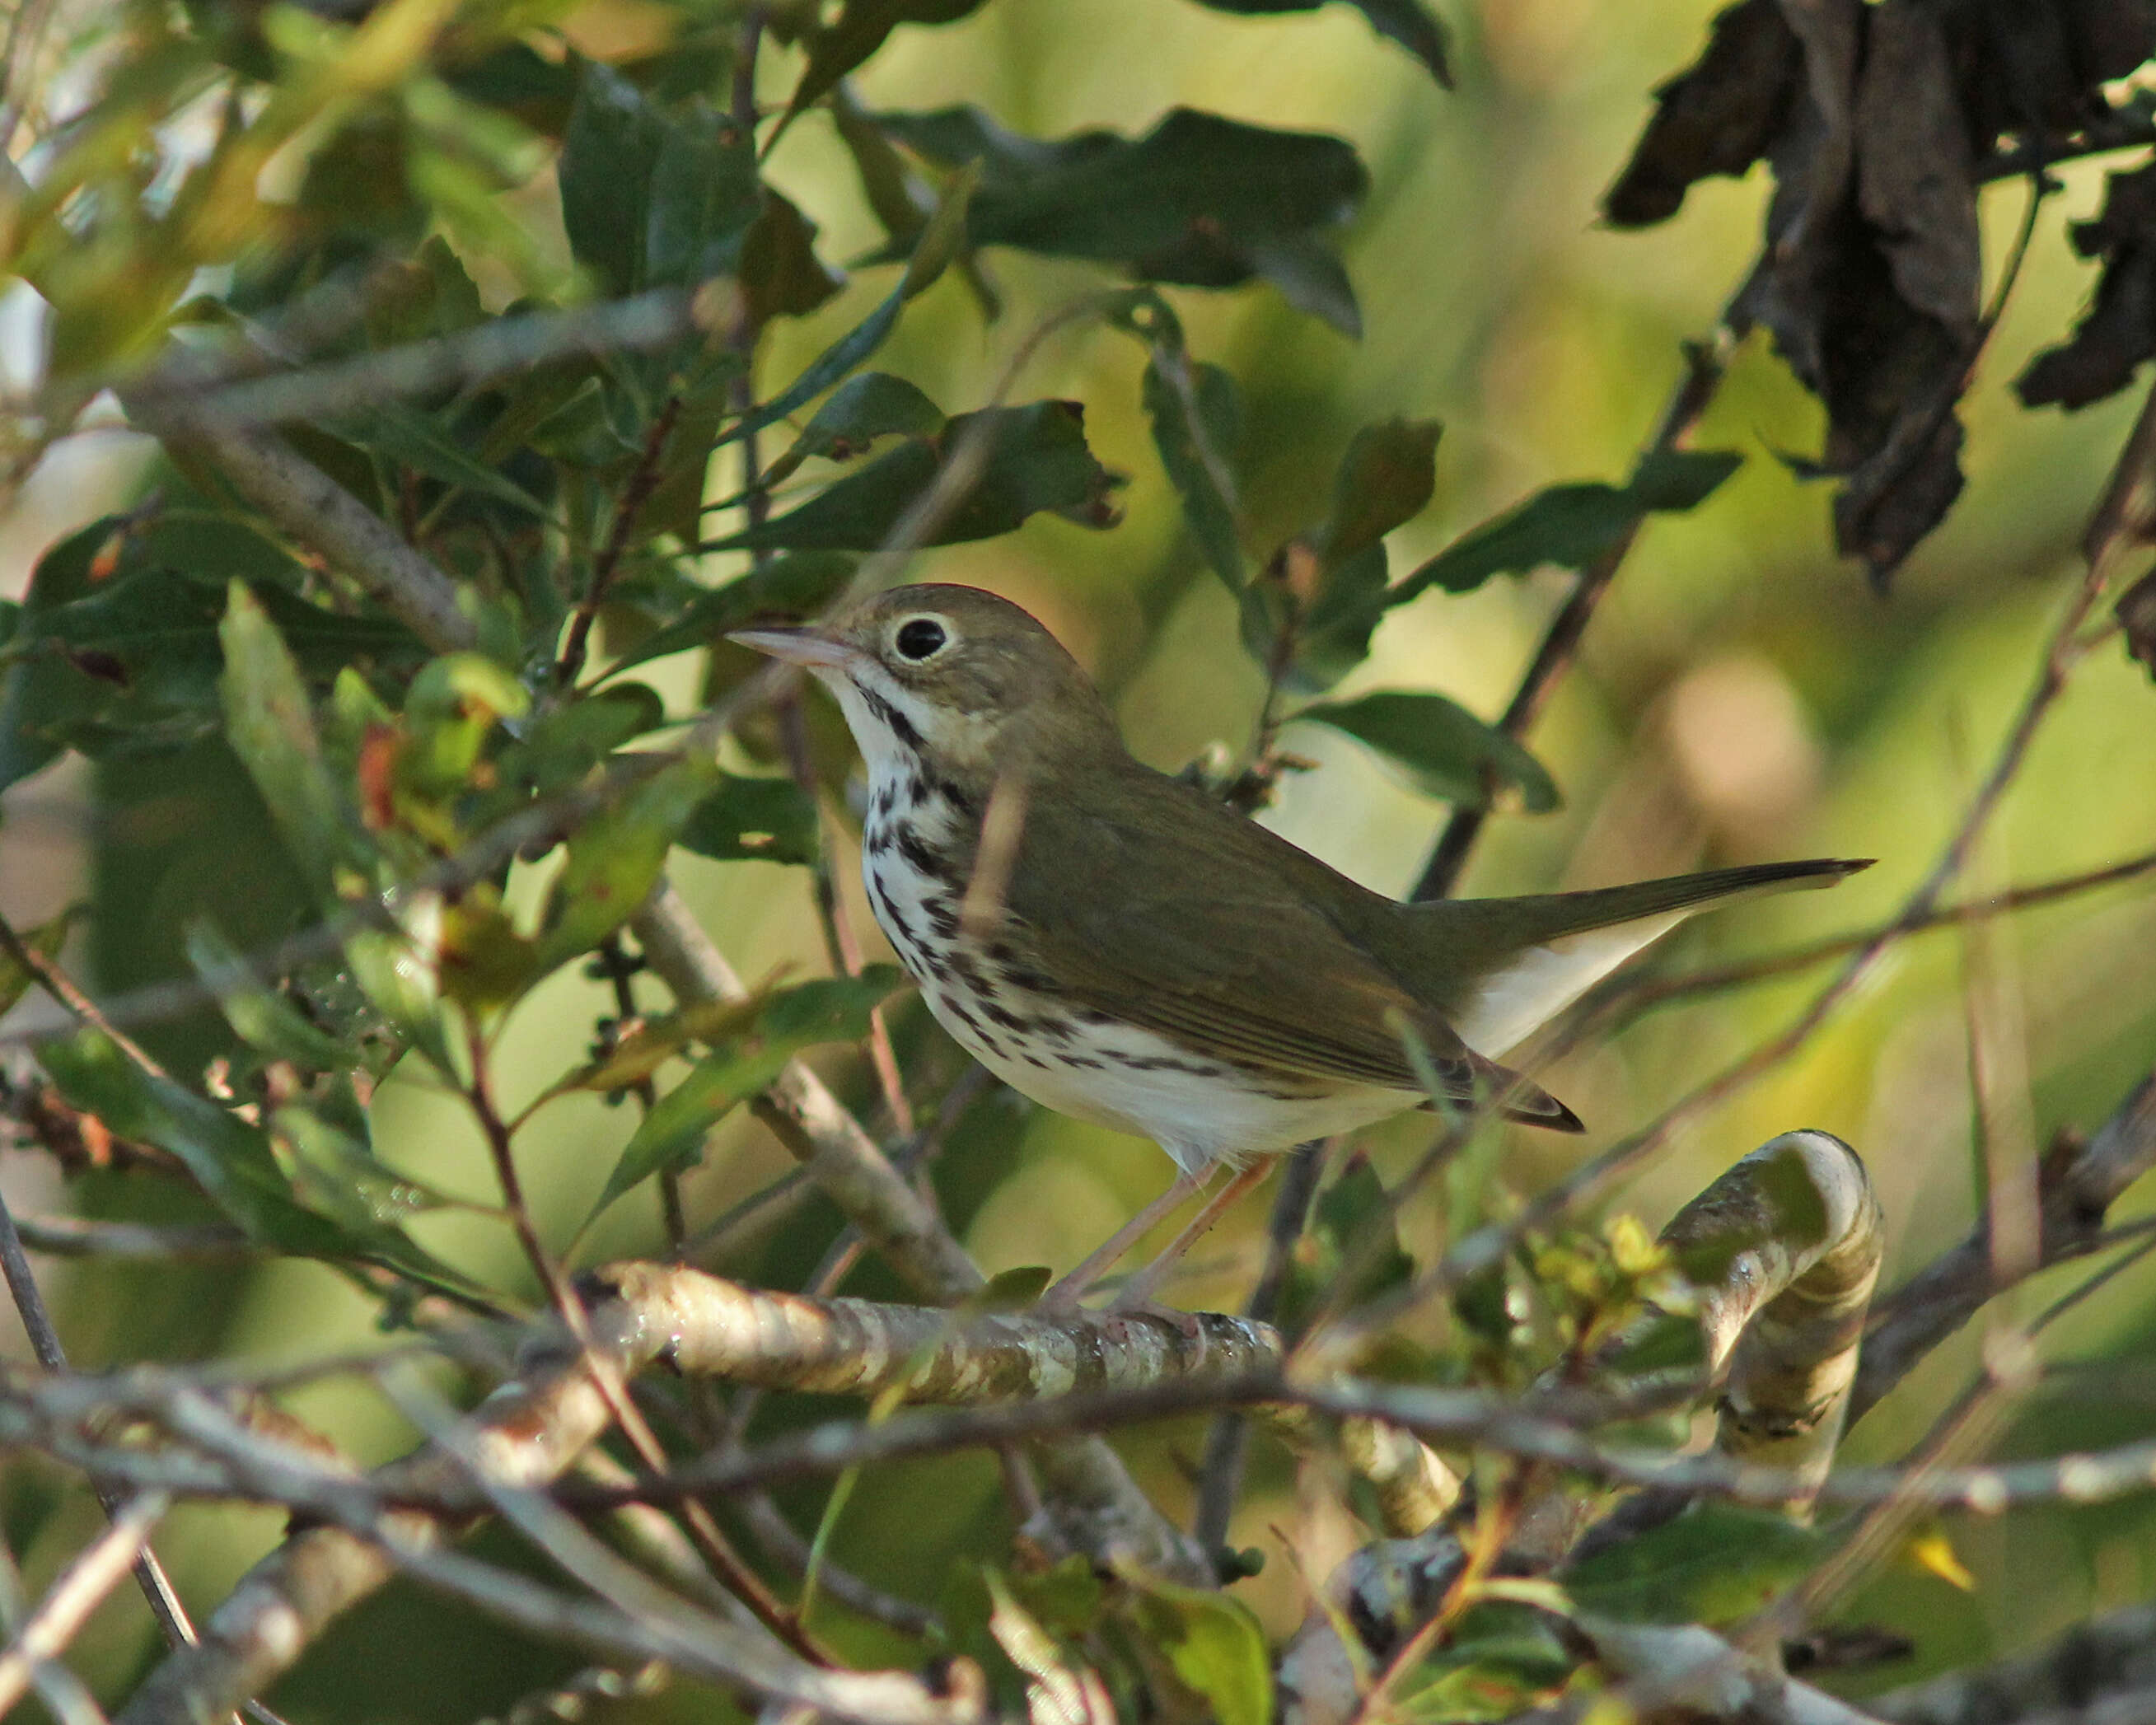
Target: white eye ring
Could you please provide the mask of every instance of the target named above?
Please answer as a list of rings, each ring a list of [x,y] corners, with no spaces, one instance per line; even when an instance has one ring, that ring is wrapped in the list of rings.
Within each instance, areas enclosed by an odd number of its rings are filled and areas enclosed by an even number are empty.
[[[954,636],[947,621],[940,616],[926,614],[906,618],[896,625],[891,638],[893,650],[901,660],[916,664],[926,662],[946,649]]]

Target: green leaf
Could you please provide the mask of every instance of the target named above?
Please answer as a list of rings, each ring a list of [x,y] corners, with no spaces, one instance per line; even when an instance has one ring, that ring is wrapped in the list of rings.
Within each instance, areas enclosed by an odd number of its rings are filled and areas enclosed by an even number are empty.
[[[873,122],[917,155],[951,167],[978,162],[983,177],[968,212],[967,234],[974,246],[994,244],[1121,264],[1142,280],[1219,288],[1260,276],[1272,281],[1295,302],[1353,335],[1360,326],[1343,275],[1318,236],[1342,223],[1366,195],[1368,177],[1352,145],[1335,136],[1256,127],[1206,112],[1176,108],[1137,141],[1095,131],[1050,141],[1009,133],[975,108],[953,108],[921,114],[877,113]]]
[[[1228,459],[1240,440],[1241,410],[1234,380],[1223,368],[1206,362],[1192,363],[1178,347],[1172,352],[1158,347],[1142,376],[1142,400],[1165,472],[1182,501],[1185,520],[1208,563],[1232,591],[1240,592],[1245,578],[1237,530],[1238,504]]]
[[[771,462],[764,475],[767,485],[780,484],[811,456],[844,461],[863,452],[878,438],[892,435],[928,436],[942,429],[946,421],[941,408],[914,384],[891,374],[868,371],[846,380],[818,408],[792,446]]]
[[[849,93],[842,90],[829,109],[835,127],[854,163],[865,200],[891,242],[909,243],[926,223],[935,205],[925,183],[873,119]]]
[[[681,1083],[659,1098],[631,1137],[593,1209],[594,1216],[639,1183],[665,1168],[685,1167],[692,1163],[706,1132],[733,1108],[767,1087],[799,1050],[822,1043],[856,1040],[867,1033],[870,1010],[900,985],[902,978],[894,966],[865,968],[858,977],[819,980],[774,994],[757,1014],[751,1029],[701,1059]]]
[[[665,724],[665,705],[656,691],[642,683],[625,679],[546,709],[520,738],[494,757],[493,766],[501,785],[498,802],[489,798],[471,822],[475,828],[513,811],[533,796],[547,794],[577,782],[624,744]]]
[[[1384,536],[1425,507],[1435,489],[1434,452],[1440,429],[1436,422],[1394,419],[1363,428],[1354,435],[1336,474],[1332,506],[1325,525],[1284,545],[1244,596],[1241,634],[1251,655],[1291,687],[1311,693],[1329,687],[1368,657],[1372,634],[1388,607],[1389,567]]]
[[[974,482],[932,528],[922,543],[939,546],[993,536],[1015,529],[1034,513],[1050,510],[1090,526],[1106,527],[1116,519],[1111,494],[1122,481],[1096,461],[1085,441],[1081,403],[1051,400],[952,417],[937,436],[911,439],[831,485],[814,498],[783,516],[706,545],[706,549],[831,549],[866,551],[878,547],[936,478],[950,452],[978,436],[987,439],[986,456]]]
[[[1496,574],[1524,572],[1545,565],[1580,568],[1621,542],[1650,511],[1686,511],[1702,501],[1742,465],[1742,457],[1729,452],[1665,451],[1647,459],[1624,487],[1594,482],[1570,483],[1549,488],[1469,533],[1402,580],[1387,595],[1389,606],[1407,603],[1433,586],[1456,593],[1472,590]]]
[[[318,893],[334,899],[341,870],[366,867],[371,850],[347,814],[322,760],[321,745],[300,669],[263,606],[244,583],[232,582],[220,635],[225,660],[221,686],[228,740],[253,779],[301,872]]]
[[[357,1244],[333,1223],[295,1202],[263,1130],[170,1080],[144,1072],[100,1033],[86,1031],[41,1045],[38,1058],[70,1103],[95,1116],[118,1136],[151,1143],[177,1156],[207,1195],[254,1240],[305,1255],[336,1255],[353,1251]]]
[[[1378,33],[1397,43],[1421,62],[1437,83],[1449,89],[1453,85],[1446,56],[1446,38],[1442,23],[1419,0],[1349,0]],[[1201,3],[1218,11],[1245,15],[1270,15],[1317,10],[1325,0],[1199,0]]]
[[[686,850],[718,860],[756,860],[783,864],[813,865],[820,853],[820,824],[815,801],[792,779],[725,776],[717,789],[696,805],[678,840]]]
[[[1637,466],[1628,487],[1635,499],[1645,509],[1660,511],[1686,512],[1707,499],[1742,466],[1743,457],[1735,452],[1661,449],[1650,452]]]
[[[1319,536],[1318,549],[1329,563],[1341,563],[1378,543],[1385,535],[1419,514],[1428,504],[1435,490],[1435,450],[1441,429],[1437,422],[1395,418],[1363,428],[1355,434],[1336,475],[1334,500],[1329,521]]]
[[[690,289],[717,275],[741,275],[760,321],[778,311],[803,309],[827,299],[836,285],[813,258],[813,228],[793,206],[759,180],[754,138],[699,101],[663,107],[612,67],[583,62],[558,167],[563,218],[572,254],[618,297],[660,286]]]
[[[478,760],[501,718],[520,718],[529,710],[530,696],[510,670],[480,652],[449,653],[427,663],[413,678],[406,694],[404,715],[407,738],[397,760],[397,773],[401,783],[424,795],[449,796],[469,788]]]
[[[536,947],[536,962],[543,972],[595,946],[641,907],[663,870],[667,852],[717,777],[717,768],[702,757],[690,757],[664,768],[634,787],[615,806],[583,824],[568,841],[567,859],[551,890]]]
[[[484,321],[486,315],[480,293],[457,254],[439,234],[428,237],[412,261],[385,270],[382,287],[367,306],[366,329],[372,347],[385,348],[461,333]]]
[[[432,1189],[379,1161],[367,1141],[330,1120],[315,1106],[293,1103],[274,1110],[270,1119],[270,1137],[295,1193],[315,1213],[329,1217],[359,1239],[379,1236],[385,1230],[394,1232],[404,1217],[442,1207],[451,1202]]]
[[[802,111],[834,89],[839,82],[870,58],[900,23],[942,24],[962,19],[978,9],[983,0],[845,0],[835,18],[814,33],[808,45],[808,64],[779,125],[781,132]]]
[[[1315,704],[1294,713],[1292,719],[1324,724],[1356,738],[1406,772],[1424,792],[1462,806],[1486,807],[1496,788],[1509,784],[1521,791],[1527,810],[1541,814],[1558,807],[1561,798],[1553,778],[1522,746],[1444,696],[1431,693],[1376,692],[1348,701]]]
[[[0,789],[4,789],[47,766],[69,746],[64,727],[80,703],[96,698],[96,685],[58,655],[35,650],[48,615],[89,593],[91,563],[114,529],[114,518],[105,517],[52,546],[38,560],[21,605],[13,614],[5,659],[0,660]]]
[[[1055,1278],[1052,1267],[1045,1266],[1021,1266],[999,1271],[961,1303],[959,1309],[968,1312],[1020,1311],[1033,1306]]]
[[[547,507],[522,487],[460,446],[444,428],[443,419],[402,403],[387,403],[345,416],[329,427],[336,436],[400,465],[454,488],[492,499],[522,513],[544,517]]]
[[[779,557],[698,598],[672,622],[629,649],[613,669],[617,671],[670,654],[711,645],[729,631],[771,614],[808,615],[819,611],[850,583],[859,564],[853,555],[834,552],[805,552]]]
[[[454,1070],[442,1017],[439,963],[442,905],[438,895],[429,894],[406,907],[398,931],[365,930],[346,939],[342,950],[354,982],[403,1042],[413,1047],[445,1075]]]
[[[700,105],[660,121],[660,143],[650,167],[639,288],[694,287],[713,277],[734,272],[742,258],[747,235],[765,209],[753,139]]]
[[[1368,657],[1371,634],[1384,614],[1389,562],[1383,544],[1374,544],[1340,562],[1327,564],[1301,539],[1286,546],[1243,593],[1241,624],[1244,643],[1261,665],[1272,665],[1281,631],[1292,629],[1284,683],[1303,692],[1316,692],[1331,686]]]
[[[236,1034],[250,1046],[273,1057],[290,1061],[309,1071],[339,1071],[360,1063],[359,1053],[309,1022],[290,1000],[266,986],[244,957],[208,919],[198,919],[188,925],[185,938],[189,960]]]
[[[198,581],[171,567],[131,568],[95,585],[36,579],[8,644],[13,662],[0,675],[0,717],[9,727],[0,741],[0,783],[35,770],[68,747],[94,756],[188,743],[215,732],[221,718],[219,680],[223,661],[218,632],[224,599],[223,583]],[[266,583],[256,597],[309,675],[326,678],[354,660],[400,669],[424,657],[424,649],[403,626],[378,619],[334,614]],[[69,542],[69,560],[83,569],[112,536],[103,526]],[[224,561],[213,552],[206,560],[213,567]],[[80,596],[60,598],[70,584]]]
[[[1408,1719],[1445,1725],[1491,1725],[1519,1717],[1553,1698],[1578,1665],[1546,1615],[1513,1604],[1483,1602],[1464,1613],[1447,1645],[1419,1664],[1401,1685],[1404,1714]]]
[[[598,275],[610,296],[624,297],[641,286],[650,229],[651,181],[657,161],[666,142],[666,127],[634,85],[611,68],[595,62],[583,62],[557,168],[564,226],[576,260]]]
[[[1126,1578],[1140,1591],[1137,1602],[1139,1623],[1166,1656],[1179,1680],[1208,1703],[1209,1717],[1219,1725],[1270,1725],[1273,1714],[1273,1686],[1264,1633],[1247,1606],[1228,1596],[1132,1574]]]
[[[74,922],[86,911],[86,906],[72,904],[54,917],[28,929],[17,932],[25,947],[45,959],[56,961]],[[36,979],[33,972],[6,952],[0,952],[0,1016],[13,1009]]]
[[[760,212],[742,237],[737,268],[752,326],[760,327],[778,316],[802,316],[825,303],[843,288],[845,279],[826,267],[816,255],[813,246],[818,227],[783,195],[766,187]]]
[[[906,271],[894,290],[855,326],[819,356],[783,391],[737,422],[719,442],[736,441],[787,418],[839,382],[868,360],[895,327],[905,305],[932,285],[961,249],[973,177],[963,175],[948,190],[942,204],[914,239]]]
[[[1832,1535],[1770,1512],[1699,1502],[1664,1524],[1603,1548],[1563,1572],[1560,1579],[1582,1613],[1625,1621],[1717,1625],[1748,1616],[1817,1567],[1834,1545]]]
[[[1399,1244],[1396,1219],[1382,1183],[1366,1158],[1358,1152],[1318,1199],[1306,1238],[1306,1249],[1290,1261],[1278,1317],[1286,1333],[1297,1334],[1322,1301],[1337,1298],[1365,1301],[1403,1284],[1414,1273],[1414,1262]],[[1362,1266],[1351,1289],[1336,1286],[1352,1257]]]

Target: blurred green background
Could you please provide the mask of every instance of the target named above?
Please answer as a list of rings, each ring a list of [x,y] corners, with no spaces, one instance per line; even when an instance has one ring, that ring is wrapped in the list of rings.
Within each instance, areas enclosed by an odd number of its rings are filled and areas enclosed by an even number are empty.
[[[1764,178],[1707,183],[1663,228],[1617,234],[1595,213],[1660,82],[1697,52],[1710,0],[1449,0],[1459,89],[1446,93],[1347,9],[1242,21],[1166,0],[1000,0],[957,27],[901,29],[860,80],[870,105],[916,109],[971,100],[1022,132],[1142,129],[1176,103],[1351,138],[1373,171],[1374,191],[1344,245],[1366,324],[1359,343],[1291,311],[1267,289],[1173,292],[1196,353],[1234,372],[1248,409],[1240,464],[1255,542],[1270,544],[1322,516],[1333,465],[1356,427],[1394,413],[1442,419],[1438,501],[1394,542],[1412,561],[1543,484],[1625,475],[1681,371],[1680,344],[1707,336],[1758,248]],[[1659,962],[1705,965],[1882,918],[1931,865],[2024,694],[2078,562],[2074,547],[2134,409],[2124,398],[2073,416],[2020,410],[2005,382],[2070,319],[2092,279],[2063,244],[2063,224],[2094,209],[2104,163],[2069,167],[1968,403],[1969,490],[1883,599],[1830,553],[1825,495],[1776,458],[1817,449],[1820,415],[1758,338],[1743,346],[1697,442],[1745,454],[1743,472],[1691,516],[1652,518],[1532,742],[1565,790],[1558,813],[1493,819],[1466,879],[1468,892],[1535,891],[1783,855],[1876,855],[1880,866],[1835,891],[1748,907],[1687,932]],[[1907,942],[1794,1060],[1689,1128],[1620,1198],[1652,1226],[1743,1151],[1799,1125],[1845,1136],[1869,1161],[1889,1220],[1888,1286],[1968,1229],[1974,1212],[1967,984],[1984,982],[2014,1154],[2101,1118],[2156,1052],[2156,899],[2144,881],[1994,923],[1974,945],[1948,930]],[[1112,691],[1133,747],[1164,768],[1247,737],[1260,691],[1225,592],[1191,553],[1137,402],[1141,351],[1114,332],[1082,326],[1047,338],[1018,391],[1082,399],[1096,452],[1132,477],[1122,525],[1096,534],[1043,516],[1012,537],[921,555],[915,575],[987,585],[1034,608]],[[177,929],[191,909],[216,905],[241,937],[275,924],[281,865],[249,788],[207,757],[32,781],[13,795],[0,843],[11,914],[33,917],[76,891],[97,904],[84,963],[105,989],[181,971]],[[2092,1610],[2156,1594],[2156,1504],[2042,1512],[1951,1528],[1974,1589],[1892,1565],[1839,1609],[1917,1639],[1893,1682],[2032,1642]],[[2156,691],[2113,644],[2088,660],[2050,720],[1964,884],[1970,893],[2093,867],[2156,845]],[[293,1360],[373,1344],[372,1307],[329,1270],[290,1262],[258,1272],[51,1266],[49,1282],[75,1358]],[[984,1268],[1072,1262],[1165,1180],[1159,1152],[999,1098],[972,1110],[938,1169],[945,1204]],[[504,1706],[565,1661],[506,1635],[400,1586],[343,1623],[272,1700],[294,1719],[463,1719]],[[1644,1121],[1797,1012],[1825,973],[1666,1010],[1567,1060],[1547,1081],[1589,1122],[1585,1141],[1516,1132],[1502,1178],[1531,1193]],[[2156,1432],[2156,1271],[2130,1271],[2045,1337],[2047,1359],[2100,1363],[2020,1404],[1997,1453],[2045,1454]],[[993,1467],[972,1458],[871,1474],[840,1522],[834,1555],[892,1591],[932,1600],[952,1558],[999,1552],[1007,1534]],[[1553,572],[1394,612],[1348,689],[1439,689],[1494,718],[1564,583]],[[1445,814],[1335,734],[1288,734],[1317,768],[1291,778],[1266,821],[1366,884],[1404,892]],[[1098,274],[1003,251],[988,258],[1007,309],[992,326],[954,275],[913,305],[881,361],[955,409],[981,401],[1026,331]],[[1330,1480],[1260,1443],[1233,1538],[1271,1559],[1240,1591],[1277,1633],[1297,1622],[1313,1581],[1363,1538]],[[681,858],[676,876],[742,974],[824,963],[801,871]],[[524,1138],[525,1173],[552,1239],[565,1240],[595,1196],[632,1118],[582,1096],[551,1110]],[[483,1149],[454,1106],[393,1080],[376,1105],[382,1153],[451,1192],[490,1193]],[[783,137],[772,169],[842,259],[880,242],[826,116],[812,114]],[[520,1010],[501,1059],[515,1106],[583,1046],[611,999],[598,985],[559,977]],[[274,1515],[187,1510],[158,1541],[187,1599],[206,1609],[280,1534]],[[23,1467],[2,1492],[8,1539],[38,1586],[86,1538],[96,1512],[85,1495]],[[1851,1460],[1896,1457],[1979,1368],[1981,1324],[1943,1350],[1851,1440]],[[28,489],[5,538],[18,582],[43,537],[87,519],[129,459],[110,445]],[[721,1132],[688,1186],[693,1223],[710,1220],[789,1165],[745,1117]],[[1191,1307],[1240,1303],[1265,1217],[1262,1197],[1235,1214],[1169,1297]],[[712,1267],[795,1286],[837,1229],[818,1199]],[[889,288],[869,270],[818,315],[774,328],[760,381],[788,378]],[[413,1434],[371,1394],[326,1385],[295,1404],[365,1456],[395,1454]],[[102,1696],[123,1695],[154,1650],[141,1601],[123,1595],[80,1645]],[[506,1229],[453,1214],[414,1224],[429,1247],[515,1286],[523,1271]],[[1192,1422],[1120,1437],[1144,1482],[1180,1512],[1203,1430]],[[25,1206],[145,1214],[141,1184],[95,1177],[69,1199],[22,1157],[5,1171]],[[662,1239],[648,1188],[612,1211],[578,1261],[653,1251]],[[660,27],[639,0],[595,0],[569,33],[600,46]],[[956,1073],[957,1054],[910,1002],[896,1024],[907,1070]],[[2027,194],[2010,184],[1986,193],[1987,259],[1994,270]],[[1370,1135],[1389,1177],[1419,1153],[1428,1129],[1409,1120]],[[844,827],[831,834],[855,927],[879,953]],[[2026,1317],[2084,1271],[2067,1269],[2004,1302]],[[670,701],[692,700],[700,669],[685,660],[659,668]],[[846,1096],[872,1104],[857,1061],[819,1060]],[[762,93],[783,101],[798,61],[772,51]],[[823,1411],[797,1398],[767,1409],[760,1431]],[[535,222],[555,220],[546,182],[517,200]],[[841,1640],[867,1655],[875,1634],[835,1615]],[[895,1291],[866,1265],[847,1291]]]

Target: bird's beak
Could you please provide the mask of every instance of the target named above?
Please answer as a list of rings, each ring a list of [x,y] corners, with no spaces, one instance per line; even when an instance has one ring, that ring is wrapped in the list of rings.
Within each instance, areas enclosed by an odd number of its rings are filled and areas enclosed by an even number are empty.
[[[740,630],[729,633],[726,639],[758,652],[814,670],[844,667],[855,655],[855,648],[814,627],[780,627]]]

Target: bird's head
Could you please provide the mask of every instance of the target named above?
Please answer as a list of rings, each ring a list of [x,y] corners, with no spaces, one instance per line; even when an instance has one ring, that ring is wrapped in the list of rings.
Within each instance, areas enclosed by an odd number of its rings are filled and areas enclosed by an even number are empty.
[[[814,626],[747,629],[729,635],[737,643],[805,668],[832,690],[874,775],[927,760],[942,769],[988,779],[1106,742],[1121,752],[1113,720],[1083,670],[1038,621],[1019,606],[980,589],[950,584],[919,584],[888,590]]]

